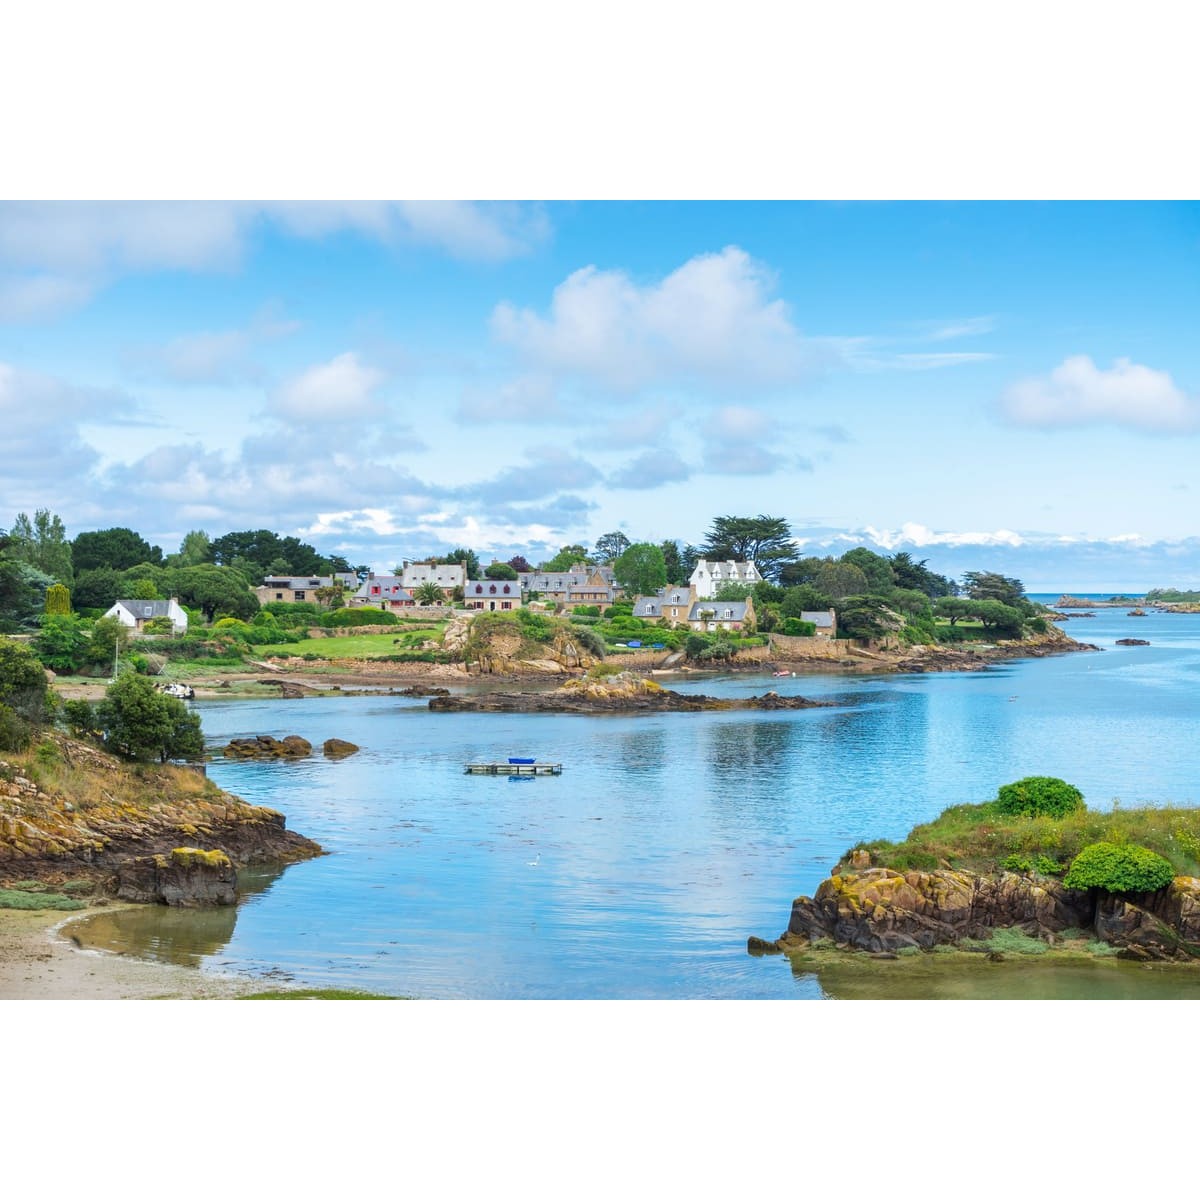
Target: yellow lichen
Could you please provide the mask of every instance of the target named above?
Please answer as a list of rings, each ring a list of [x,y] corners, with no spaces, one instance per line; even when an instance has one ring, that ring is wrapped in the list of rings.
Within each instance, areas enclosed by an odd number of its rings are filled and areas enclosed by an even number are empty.
[[[219,850],[206,851],[192,847],[179,847],[171,851],[171,860],[176,865],[185,867],[199,865],[203,865],[215,869],[226,868],[231,865],[230,860],[224,852]]]

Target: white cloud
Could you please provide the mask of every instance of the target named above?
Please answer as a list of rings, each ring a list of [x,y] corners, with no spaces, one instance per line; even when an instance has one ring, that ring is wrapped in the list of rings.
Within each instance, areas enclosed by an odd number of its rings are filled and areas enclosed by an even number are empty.
[[[494,336],[543,370],[577,375],[623,391],[657,382],[774,383],[794,379],[810,365],[807,346],[782,301],[768,299],[774,283],[770,270],[733,245],[718,253],[696,256],[658,282],[641,286],[622,271],[586,267],[573,273],[555,289],[547,317],[506,303],[496,306],[491,321]]]
[[[86,303],[94,293],[94,287],[87,281],[47,273],[0,275],[0,322],[22,322],[46,319],[74,309]]]
[[[1087,355],[1069,356],[1047,376],[1027,378],[1012,385],[1002,396],[1000,410],[1011,423],[1042,428],[1060,428],[1107,424],[1153,433],[1190,432],[1200,427],[1200,404],[1179,389],[1168,373],[1120,358],[1107,370],[1099,369]]]
[[[336,422],[361,418],[374,414],[378,409],[372,393],[384,379],[382,372],[360,363],[353,351],[339,355],[329,362],[315,366],[288,381],[277,390],[271,400],[271,412],[281,417],[302,422]]]
[[[559,405],[551,380],[543,375],[524,375],[497,387],[468,386],[463,392],[455,415],[463,423],[537,423],[560,420],[565,415]]]
[[[998,545],[1019,546],[1023,544],[1023,537],[1014,531],[1003,529],[990,532],[938,532],[918,523],[906,522],[897,530],[881,530],[869,525],[863,527],[862,533],[876,544],[890,550],[903,545],[911,545],[920,547],[941,545],[952,546],[967,545],[994,546]]]
[[[672,450],[650,450],[638,456],[609,478],[608,485],[613,488],[634,489],[652,489],[667,483],[684,481],[691,476],[691,468]]]

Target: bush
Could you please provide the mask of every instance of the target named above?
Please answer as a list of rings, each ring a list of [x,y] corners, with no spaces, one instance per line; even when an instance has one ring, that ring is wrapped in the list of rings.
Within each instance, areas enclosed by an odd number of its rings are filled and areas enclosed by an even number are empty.
[[[132,760],[165,762],[171,758],[199,759],[203,753],[203,742],[199,717],[188,710],[182,701],[158,692],[151,680],[132,673],[122,674],[108,689],[104,699],[96,707],[97,722],[104,731],[106,743],[111,750]]]
[[[574,627],[571,632],[576,644],[587,652],[598,658],[603,658],[608,651],[604,641],[595,630],[585,627]]]
[[[26,722],[42,723],[47,719],[48,687],[43,666],[28,647],[7,638],[0,637],[0,701]]]
[[[1084,804],[1082,793],[1076,788],[1060,779],[1052,777],[1029,777],[1001,787],[998,792],[996,811],[1005,816],[1039,816],[1062,817],[1083,808]]]
[[[516,609],[515,616],[525,636],[534,641],[545,643],[552,641],[554,637],[558,627],[552,619],[524,608]]]
[[[92,703],[79,698],[65,701],[62,710],[63,719],[70,733],[76,737],[82,737],[90,734],[94,731],[96,724]]]
[[[585,605],[575,605],[572,611],[575,616],[590,617],[598,617],[601,615],[599,606]]]
[[[776,631],[785,636],[802,637],[815,636],[816,630],[815,623],[794,617],[786,617],[779,625]]]
[[[1168,885],[1174,877],[1174,870],[1168,861],[1150,849],[1132,844],[1119,845],[1108,842],[1100,842],[1083,847],[1072,862],[1063,882],[1067,887],[1082,890],[1095,887],[1111,892],[1142,892],[1155,891]]]
[[[33,739],[34,729],[32,725],[8,705],[0,702],[0,750],[21,751],[27,748]]]
[[[334,628],[368,625],[393,625],[399,623],[399,617],[393,612],[366,606],[339,609],[321,616],[318,623],[321,627]]]

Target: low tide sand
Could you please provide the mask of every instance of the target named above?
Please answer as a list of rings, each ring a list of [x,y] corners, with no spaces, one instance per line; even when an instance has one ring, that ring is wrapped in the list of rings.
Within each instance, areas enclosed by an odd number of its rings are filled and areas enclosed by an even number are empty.
[[[154,963],[101,952],[79,949],[69,940],[71,917],[55,911],[4,911],[0,911],[0,1000],[163,999],[229,999],[245,993],[266,990],[262,981],[213,974],[196,968]]]

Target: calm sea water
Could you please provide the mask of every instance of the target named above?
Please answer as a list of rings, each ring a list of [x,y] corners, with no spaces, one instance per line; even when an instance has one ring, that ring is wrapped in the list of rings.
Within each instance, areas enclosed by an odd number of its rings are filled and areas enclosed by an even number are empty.
[[[812,893],[845,848],[863,839],[898,838],[951,803],[989,799],[1001,783],[1029,774],[1059,775],[1080,786],[1092,807],[1157,803],[1200,804],[1200,770],[1193,743],[1200,706],[1200,615],[1128,617],[1124,609],[1098,611],[1063,628],[1105,652],[1016,662],[980,673],[877,677],[732,675],[680,682],[678,688],[741,697],[773,689],[835,701],[837,708],[793,712],[605,717],[429,713],[424,702],[385,696],[205,703],[198,706],[210,741],[257,733],[348,738],[364,748],[343,761],[212,762],[209,775],[220,786],[286,813],[290,827],[317,839],[330,855],[246,880],[252,889],[235,911],[198,914],[151,908],[99,916],[74,927],[87,942],[213,969],[277,973],[298,982],[435,998],[815,998],[864,995],[1200,996],[1200,980],[1123,964],[1067,969],[1015,965],[977,977],[938,969],[892,976],[794,972],[786,959],[748,957],[746,936],[776,937],[786,928],[793,896]],[[562,776],[519,780],[464,775],[464,763],[519,754],[562,762]],[[1149,638],[1149,647],[1116,647],[1117,637]]]

